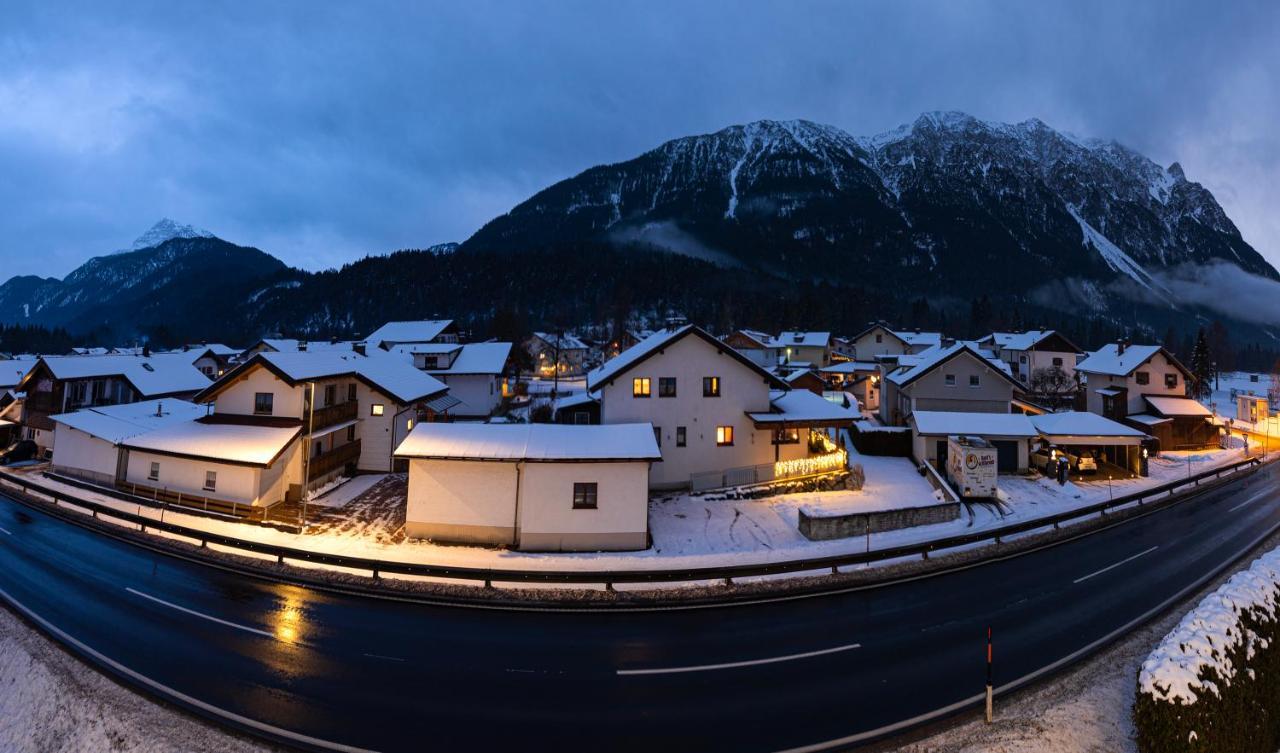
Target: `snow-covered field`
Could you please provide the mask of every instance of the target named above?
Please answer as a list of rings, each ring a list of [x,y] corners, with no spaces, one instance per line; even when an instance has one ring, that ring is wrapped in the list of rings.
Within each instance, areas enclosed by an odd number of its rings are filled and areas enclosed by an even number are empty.
[[[1271,386],[1271,374],[1253,374],[1246,372],[1232,372],[1220,374],[1216,388],[1206,403],[1221,416],[1235,419],[1237,406],[1231,393],[1233,389],[1240,394],[1254,394],[1260,396],[1266,396]],[[1257,381],[1253,381],[1253,377],[1257,377]]]

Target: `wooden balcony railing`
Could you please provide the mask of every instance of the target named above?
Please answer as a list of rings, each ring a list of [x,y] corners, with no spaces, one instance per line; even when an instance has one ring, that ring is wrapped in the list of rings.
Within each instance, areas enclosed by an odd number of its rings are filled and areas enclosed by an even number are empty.
[[[358,414],[358,401],[353,400],[322,407],[317,407],[311,415],[311,425],[305,428],[306,433],[318,431],[341,422],[355,419]],[[307,420],[304,416],[304,425]]]
[[[308,460],[307,480],[309,482],[344,466],[358,462],[361,451],[361,441],[357,439],[316,456],[312,457]]]

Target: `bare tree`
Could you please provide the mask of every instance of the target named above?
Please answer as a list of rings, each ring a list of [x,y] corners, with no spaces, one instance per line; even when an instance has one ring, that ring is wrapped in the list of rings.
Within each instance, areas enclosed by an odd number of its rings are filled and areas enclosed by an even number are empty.
[[[1031,390],[1037,398],[1055,411],[1067,406],[1073,402],[1077,387],[1077,382],[1058,365],[1036,369],[1032,372],[1030,383]]]

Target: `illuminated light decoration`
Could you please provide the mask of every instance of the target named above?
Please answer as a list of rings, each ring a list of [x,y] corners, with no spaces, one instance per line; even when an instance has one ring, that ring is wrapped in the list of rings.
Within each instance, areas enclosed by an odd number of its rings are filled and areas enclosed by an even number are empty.
[[[843,449],[834,450],[836,451],[810,457],[774,462],[774,478],[786,478],[813,475],[841,471],[847,467],[848,452]]]

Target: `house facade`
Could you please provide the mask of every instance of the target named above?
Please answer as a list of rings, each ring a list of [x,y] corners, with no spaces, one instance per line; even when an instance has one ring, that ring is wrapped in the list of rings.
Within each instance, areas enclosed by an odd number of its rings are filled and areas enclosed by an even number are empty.
[[[535,372],[539,376],[544,378],[561,377],[580,377],[586,372],[590,349],[588,345],[574,335],[543,332],[535,332],[526,341],[524,346],[532,358]]]
[[[752,361],[767,369],[771,369],[777,366],[779,361],[779,350],[772,343],[773,338],[767,333],[753,330],[739,329],[730,334],[724,341],[726,345],[732,347]]]
[[[770,342],[776,351],[779,363],[797,363],[808,364],[815,368],[820,368],[830,365],[832,361],[832,337],[830,332],[821,332],[783,331]]]
[[[429,374],[447,386],[452,397],[461,402],[450,411],[454,418],[484,418],[490,416],[504,398],[502,386],[512,348],[512,343],[487,342],[462,344],[454,343],[437,343],[414,345],[404,345],[393,347],[390,353],[411,359],[414,367]]]
[[[882,381],[883,389],[880,398],[880,418],[887,425],[904,426],[914,411],[990,413],[1009,413],[1017,383],[1007,371],[1005,365],[980,351],[973,343],[961,342],[945,347],[938,347],[915,356],[903,356]]]
[[[1084,382],[1086,407],[1088,411],[1142,429],[1158,440],[1160,450],[1197,449],[1218,445],[1220,432],[1208,410],[1188,396],[1192,375],[1171,353],[1159,345],[1133,345],[1121,342],[1109,344],[1089,355],[1075,367]]]
[[[1051,330],[1034,330],[1023,332],[995,332],[979,340],[979,345],[1008,364],[1012,376],[1026,388],[1031,391],[1033,378],[1037,372],[1057,368],[1062,370],[1068,378],[1074,380],[1077,358],[1081,350],[1061,333]]]

